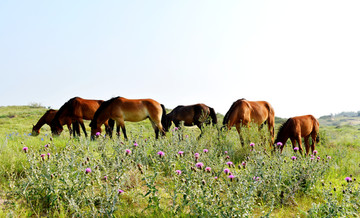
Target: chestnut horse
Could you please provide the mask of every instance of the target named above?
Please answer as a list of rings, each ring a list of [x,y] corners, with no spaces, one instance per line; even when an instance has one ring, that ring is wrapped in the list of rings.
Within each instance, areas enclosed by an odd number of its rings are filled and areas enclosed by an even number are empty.
[[[241,132],[241,127],[245,126],[249,127],[251,122],[255,123],[261,128],[263,124],[267,123],[268,127],[271,137],[271,146],[273,143],[274,137],[275,115],[274,110],[268,102],[264,101],[248,101],[244,99],[239,99],[233,103],[229,110],[225,115],[223,122],[224,127],[230,130],[232,126],[235,126],[240,138],[241,144],[244,145],[244,141]]]
[[[201,136],[203,132],[202,127],[203,123],[208,124],[206,125],[210,124],[209,116],[211,118],[213,125],[217,124],[217,119],[216,114],[214,109],[204,104],[195,104],[193,105],[184,106],[182,105],[178,106],[171,111],[170,113],[166,115],[166,119],[164,119],[163,123],[164,129],[166,132],[170,130],[169,129],[172,123],[170,122],[174,122],[175,126],[178,127],[180,126],[180,122],[183,121],[185,126],[193,126],[195,125],[200,129],[201,133],[199,137],[201,137]]]
[[[46,124],[50,126],[51,122],[54,118],[58,110],[50,109],[45,112],[45,113],[39,120],[36,124],[37,125],[33,125],[32,132],[31,136],[35,136],[39,135],[41,127]],[[63,125],[67,125],[68,128],[71,136],[72,132],[74,135],[75,137],[75,130],[73,133],[73,130],[71,127],[71,119],[67,119],[66,121],[64,118],[63,123],[60,124]],[[78,123],[74,124],[76,125],[77,124],[78,126]],[[75,127],[74,129],[76,129]]]
[[[51,129],[52,133],[56,135],[60,135],[63,129],[61,124],[66,120],[70,119],[73,123],[77,122],[80,124],[85,135],[87,138],[87,134],[83,120],[92,120],[96,111],[104,101],[102,100],[95,100],[83,99],[79,97],[74,97],[68,101],[59,109],[51,123]],[[107,119],[105,123],[107,133],[111,136],[112,128],[108,126],[108,122]]]
[[[149,118],[153,127],[155,131],[156,139],[158,138],[159,130],[165,135],[161,121],[166,116],[165,106],[152,99],[129,99],[122,97],[116,97],[104,102],[103,102],[99,108],[96,112],[90,124],[91,130],[91,137],[93,140],[96,133],[101,131],[100,126],[109,119],[115,120],[117,125],[117,135],[120,136],[120,126],[122,129],[122,131],[126,140],[128,139],[126,133],[125,125],[125,121],[138,122]]]
[[[319,122],[314,116],[310,115],[306,115],[302,116],[298,116],[290,118],[281,126],[279,130],[276,138],[275,143],[281,142],[282,144],[280,147],[281,153],[289,137],[292,143],[294,149],[296,146],[296,141],[299,145],[299,150],[302,155],[302,150],[301,140],[302,136],[304,139],[306,150],[306,155],[308,155],[310,149],[309,140],[310,135],[312,139],[311,149],[313,153],[315,149],[315,143],[320,141],[317,135],[319,131]]]

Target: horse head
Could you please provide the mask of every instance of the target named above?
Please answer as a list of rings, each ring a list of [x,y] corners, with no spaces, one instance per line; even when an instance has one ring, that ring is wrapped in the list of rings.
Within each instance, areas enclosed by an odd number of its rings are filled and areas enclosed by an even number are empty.
[[[39,129],[35,127],[37,126],[33,125],[31,136],[38,136],[40,132],[40,129]]]
[[[165,132],[168,132],[171,125],[172,120],[169,115],[165,115],[161,122],[163,126],[163,128]]]
[[[50,124],[52,134],[56,136],[59,136],[63,130],[63,128],[59,121],[54,120],[51,122],[51,126]]]

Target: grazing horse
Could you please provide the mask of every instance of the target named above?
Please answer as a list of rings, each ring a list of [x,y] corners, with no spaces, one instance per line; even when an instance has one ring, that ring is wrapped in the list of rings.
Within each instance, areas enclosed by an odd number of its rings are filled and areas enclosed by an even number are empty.
[[[36,124],[37,125],[33,125],[32,132],[31,136],[35,136],[39,135],[41,127],[46,124],[50,126],[51,122],[54,118],[58,110],[50,109],[45,112],[45,113],[39,120]],[[60,125],[67,125],[68,128],[71,136],[72,132],[73,132],[74,135],[75,137],[75,130],[74,133],[73,130],[71,127],[71,119],[64,119],[62,124]],[[74,123],[73,126],[74,128]],[[76,129],[75,127],[74,129]]]
[[[249,127],[251,122],[255,123],[261,128],[263,124],[267,123],[268,127],[271,137],[271,145],[273,144],[274,136],[275,115],[274,110],[268,102],[264,101],[248,101],[244,99],[239,99],[233,103],[229,110],[225,115],[223,122],[224,127],[230,130],[232,126],[235,126],[240,138],[241,144],[244,145],[244,141],[241,132],[241,127],[245,126]]]
[[[216,114],[214,109],[204,104],[193,104],[195,105],[182,106],[178,106],[172,110],[169,114],[166,115],[166,119],[163,122],[164,129],[166,132],[170,130],[169,129],[172,123],[170,122],[174,122],[175,126],[178,127],[180,126],[180,122],[183,121],[185,126],[193,126],[195,125],[200,129],[201,133],[199,137],[201,137],[201,136],[203,132],[202,127],[203,123],[208,124],[210,124],[210,120],[208,118],[210,117],[212,121],[213,125],[217,124],[217,119]]]
[[[70,119],[73,123],[77,122],[80,124],[85,135],[87,138],[87,134],[83,120],[92,120],[96,111],[104,101],[102,100],[95,100],[83,99],[79,97],[72,98],[63,105],[56,114],[54,118],[51,123],[51,130],[54,135],[60,135],[63,129],[61,124],[66,120]],[[108,119],[103,123],[105,124],[107,133],[111,136],[112,128],[108,124]]]
[[[310,149],[309,140],[310,135],[313,141],[311,147],[312,153],[315,149],[315,143],[320,141],[317,135],[319,131],[319,122],[314,116],[310,115],[305,115],[303,116],[298,116],[290,118],[281,126],[278,133],[276,138],[275,143],[281,142],[282,143],[280,147],[282,153],[282,151],[288,138],[290,138],[294,149],[296,146],[296,141],[299,145],[299,150],[302,155],[302,150],[301,140],[302,136],[304,139],[306,150],[306,155],[308,155]]]
[[[125,125],[125,121],[138,122],[149,118],[153,127],[155,131],[156,139],[158,138],[159,130],[165,135],[161,121],[166,116],[165,106],[152,99],[129,99],[122,97],[116,97],[104,102],[103,102],[99,108],[96,112],[90,124],[91,130],[91,137],[93,140],[96,133],[101,131],[100,126],[109,119],[114,119],[117,125],[117,129],[116,131],[119,138],[120,134],[120,126],[122,129],[122,131],[126,140],[128,139],[126,133]]]

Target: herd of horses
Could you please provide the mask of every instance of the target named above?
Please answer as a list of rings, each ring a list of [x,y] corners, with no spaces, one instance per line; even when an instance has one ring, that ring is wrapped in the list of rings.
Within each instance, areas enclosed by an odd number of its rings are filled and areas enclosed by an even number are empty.
[[[70,134],[80,136],[80,125],[86,137],[88,136],[86,130],[83,120],[91,120],[90,124],[91,130],[91,139],[93,139],[101,133],[101,126],[104,125],[106,134],[111,137],[116,123],[116,133],[119,138],[121,128],[125,139],[127,139],[125,121],[138,122],[149,118],[155,133],[156,140],[160,133],[165,136],[173,122],[179,129],[182,122],[184,126],[197,126],[201,132],[199,138],[203,134],[203,124],[209,125],[210,124],[217,125],[217,117],[214,109],[204,104],[198,104],[183,106],[178,106],[167,114],[164,105],[152,99],[129,99],[122,97],[116,97],[106,101],[83,99],[79,97],[74,97],[69,100],[57,110],[48,110],[33,127],[32,132],[33,137],[39,135],[41,127],[45,124],[49,125],[53,135],[60,135],[63,130],[63,126],[67,124]],[[270,145],[276,144],[282,152],[287,140],[290,139],[294,148],[298,144],[300,153],[303,153],[301,138],[303,137],[305,142],[306,154],[308,154],[310,149],[314,152],[316,142],[318,142],[319,123],[314,116],[310,115],[300,116],[289,118],[279,129],[276,139],[274,141],[275,125],[275,113],[273,108],[267,101],[249,101],[245,99],[239,99],[233,103],[223,119],[223,125],[220,130],[226,129],[229,130],[235,126],[240,138],[241,145],[244,145],[244,141],[241,131],[242,127],[250,127],[251,123],[255,123],[260,129],[265,124],[267,124],[271,140]],[[310,136],[312,139],[312,143],[310,147],[309,140]]]

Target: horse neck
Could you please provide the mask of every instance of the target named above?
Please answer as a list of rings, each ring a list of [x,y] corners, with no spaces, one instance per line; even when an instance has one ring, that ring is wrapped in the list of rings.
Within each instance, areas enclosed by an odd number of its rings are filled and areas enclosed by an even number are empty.
[[[44,114],[34,126],[34,129],[37,130],[41,128],[44,124],[46,124],[50,125],[50,123],[47,123],[46,120],[45,116],[47,115],[46,113],[45,115]]]
[[[112,106],[109,106],[105,108],[101,111],[102,112],[98,114],[96,118],[96,123],[97,127],[99,127],[103,124],[109,119],[111,118],[110,115],[110,107]],[[94,118],[95,120],[95,117]]]

